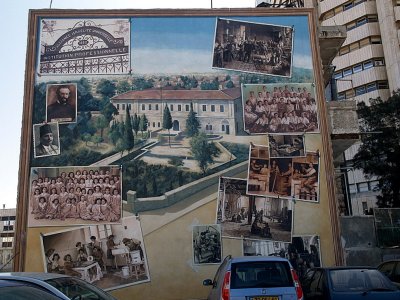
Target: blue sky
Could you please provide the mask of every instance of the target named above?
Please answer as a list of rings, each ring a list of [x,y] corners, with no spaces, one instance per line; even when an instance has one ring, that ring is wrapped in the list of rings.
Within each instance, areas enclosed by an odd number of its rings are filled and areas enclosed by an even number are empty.
[[[216,17],[194,17],[190,18],[186,17],[172,19],[159,17],[152,18],[132,18],[132,59],[133,69],[135,73],[158,73],[160,69],[167,73],[180,73],[178,71],[211,72],[212,54]],[[229,17],[230,19],[246,21],[267,24],[290,26],[294,26],[295,30],[294,41],[294,66],[312,69],[310,41],[308,30],[307,16],[285,17]]]
[[[1,146],[0,164],[2,168],[0,179],[0,189],[1,193],[0,208],[4,203],[8,209],[16,206],[20,148],[20,139],[21,133],[26,51],[28,24],[28,9],[38,9],[49,8],[51,0],[1,0],[0,5],[0,23],[2,42],[0,49],[1,60],[0,84],[2,95],[0,103],[0,110],[2,123],[0,127],[1,141]],[[214,8],[231,7],[255,7],[255,0],[172,0],[168,1],[162,0],[145,1],[141,0],[52,0],[52,9],[118,9],[129,8],[133,9],[166,8],[210,8],[211,2]],[[206,30],[213,30],[214,20],[210,23],[204,24],[197,22],[191,26],[197,26],[198,35],[189,34],[189,39],[184,39],[187,47],[205,46],[204,38],[210,33],[205,34]],[[183,23],[176,32],[182,37],[192,32],[193,28],[186,28]],[[159,36],[165,39],[172,37],[166,37],[165,30],[170,27],[162,25],[157,28],[152,28],[153,32],[165,32]],[[157,40],[147,41],[147,45],[157,43]],[[270,23],[279,24],[279,18]],[[303,49],[302,45],[299,50]]]

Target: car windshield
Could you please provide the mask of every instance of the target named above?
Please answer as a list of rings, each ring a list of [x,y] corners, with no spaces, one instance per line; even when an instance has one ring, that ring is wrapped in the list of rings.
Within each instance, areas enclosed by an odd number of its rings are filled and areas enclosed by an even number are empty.
[[[244,262],[232,264],[231,271],[231,288],[235,289],[263,287],[279,287],[294,286],[290,273],[290,271],[288,263],[281,261],[273,262],[266,261],[264,262]]]
[[[89,284],[82,280],[76,278],[64,277],[62,278],[58,278],[54,279],[46,280],[46,282],[56,288],[64,294],[71,299],[82,300],[115,300],[114,298],[100,289],[94,286]]]
[[[330,270],[330,277],[332,285],[333,290],[338,292],[351,291],[368,291],[377,290],[375,291],[384,290],[394,290],[395,288],[384,276],[384,275],[377,270],[373,269],[344,269],[340,270]]]

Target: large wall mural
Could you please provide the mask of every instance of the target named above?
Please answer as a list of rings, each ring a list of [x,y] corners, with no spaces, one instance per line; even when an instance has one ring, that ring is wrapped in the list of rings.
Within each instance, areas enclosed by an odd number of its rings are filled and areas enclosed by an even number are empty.
[[[317,88],[320,83],[316,77],[314,60],[316,55],[309,23],[312,13],[307,10],[300,14],[252,14],[252,9],[241,13],[197,14],[175,17],[159,12],[155,15],[117,14],[112,17],[104,12],[95,16],[75,17],[70,11],[61,17],[40,16],[34,24],[37,31],[36,53],[31,56],[35,71],[31,82],[30,155],[25,157],[29,184],[20,188],[26,195],[26,223],[30,240],[40,239],[41,250],[27,248],[44,262],[39,266],[27,262],[27,270],[68,273],[80,277],[105,289],[117,289],[136,284],[144,284],[168,276],[165,267],[173,264],[176,268],[183,261],[184,273],[210,268],[222,261],[225,254],[237,251],[246,255],[275,253],[288,258],[294,250],[289,246],[295,236],[318,236],[318,259],[320,259],[320,237],[329,239],[319,226],[300,226],[306,205],[313,213],[328,202],[323,193],[328,178],[322,173],[321,104],[323,97]],[[154,237],[178,220],[185,230]],[[166,247],[173,249],[178,247],[182,254],[172,250],[161,257],[160,249]]]

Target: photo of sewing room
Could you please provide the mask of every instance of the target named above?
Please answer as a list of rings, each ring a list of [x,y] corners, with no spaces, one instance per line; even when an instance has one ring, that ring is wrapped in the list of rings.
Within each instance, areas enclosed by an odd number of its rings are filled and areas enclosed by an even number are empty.
[[[48,272],[64,274],[78,277],[103,289],[108,290],[121,287],[150,281],[146,255],[140,223],[135,216],[122,218],[122,224],[114,225],[107,224],[81,227],[42,235],[43,262],[45,271]]]
[[[268,135],[270,155],[271,158],[288,157],[305,157],[305,148],[304,135]]]
[[[291,200],[279,198],[263,197],[244,194],[244,187],[246,184],[246,180],[220,177],[219,186],[217,212],[217,223],[221,225],[223,237],[238,238],[245,238],[261,240],[269,240],[285,242],[290,242],[291,238],[293,214],[293,204]]]
[[[293,197],[296,199],[305,201],[318,202],[319,200],[319,152],[307,152],[306,157],[299,157],[293,158],[293,173],[291,183],[291,188],[293,192]]]

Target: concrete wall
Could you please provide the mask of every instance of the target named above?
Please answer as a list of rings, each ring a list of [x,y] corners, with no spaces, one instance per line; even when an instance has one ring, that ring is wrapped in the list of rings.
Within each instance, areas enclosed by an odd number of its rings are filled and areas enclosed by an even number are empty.
[[[341,229],[341,237],[345,260],[346,265],[351,266],[371,266],[375,267],[382,262],[386,260],[400,257],[400,249],[385,249],[377,247],[377,243],[375,227],[375,220],[373,216],[345,216],[340,217]]]

